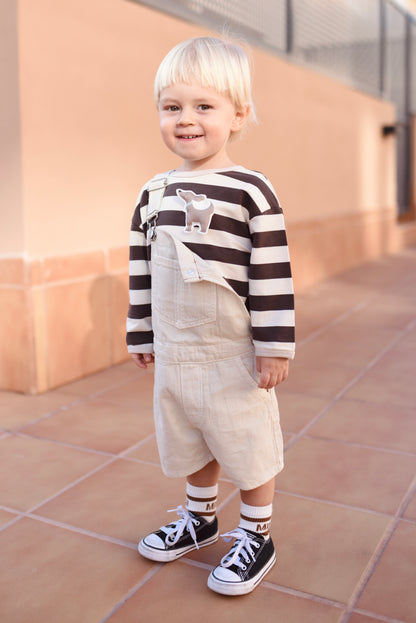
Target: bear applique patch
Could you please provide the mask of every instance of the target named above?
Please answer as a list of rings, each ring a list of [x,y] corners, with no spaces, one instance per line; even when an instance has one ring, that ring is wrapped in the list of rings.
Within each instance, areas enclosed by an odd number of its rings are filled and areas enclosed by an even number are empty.
[[[177,189],[176,193],[185,203],[186,222],[184,231],[188,233],[192,232],[194,227],[198,227],[197,232],[205,235],[208,231],[214,211],[214,207],[211,201],[204,194],[196,195],[193,191]]]

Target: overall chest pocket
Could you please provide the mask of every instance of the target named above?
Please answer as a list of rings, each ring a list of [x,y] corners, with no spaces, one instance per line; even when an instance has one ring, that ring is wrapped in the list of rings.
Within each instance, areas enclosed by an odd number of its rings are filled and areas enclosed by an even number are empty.
[[[216,284],[208,281],[184,282],[177,259],[158,257],[152,257],[152,303],[153,315],[157,314],[159,319],[179,329],[183,329],[207,324],[216,320]]]

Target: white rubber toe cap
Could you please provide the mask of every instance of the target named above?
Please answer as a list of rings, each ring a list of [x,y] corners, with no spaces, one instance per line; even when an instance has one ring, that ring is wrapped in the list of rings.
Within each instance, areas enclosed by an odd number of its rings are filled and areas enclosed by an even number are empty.
[[[163,540],[158,536],[157,535],[152,533],[144,538],[143,542],[146,546],[151,547],[156,549],[160,549],[164,550],[165,548],[165,544]]]
[[[213,577],[217,580],[225,582],[237,582],[241,581],[239,576],[234,572],[227,568],[219,566],[212,572]]]

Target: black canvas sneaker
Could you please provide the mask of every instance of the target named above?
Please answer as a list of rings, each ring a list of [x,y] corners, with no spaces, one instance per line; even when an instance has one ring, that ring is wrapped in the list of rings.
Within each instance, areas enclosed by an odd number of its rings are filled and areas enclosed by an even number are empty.
[[[200,516],[189,511],[181,506],[168,513],[176,511],[180,519],[165,526],[143,538],[138,545],[138,550],[140,554],[149,559],[160,562],[170,562],[196,549],[210,545],[218,540],[218,523],[216,517],[210,522]]]
[[[266,538],[262,535],[245,530],[241,528],[237,529],[222,536],[225,541],[236,539],[228,554],[224,556],[219,565],[211,573],[208,579],[208,587],[214,591],[226,595],[241,595],[251,592],[260,582],[276,562],[276,556],[274,546],[271,538]]]

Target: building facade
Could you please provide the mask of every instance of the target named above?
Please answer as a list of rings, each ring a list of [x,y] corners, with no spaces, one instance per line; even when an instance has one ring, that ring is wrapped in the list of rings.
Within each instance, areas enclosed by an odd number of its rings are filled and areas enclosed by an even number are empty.
[[[215,32],[222,22],[193,19],[200,2],[141,3],[128,0],[1,0],[0,7],[2,102],[0,121],[0,301],[0,389],[40,393],[127,359],[124,338],[127,306],[128,238],[130,222],[139,187],[155,173],[176,167],[176,160],[161,143],[153,97],[153,77],[160,61],[169,49],[185,38]],[[287,50],[273,51],[273,40],[288,33],[286,13],[284,29],[278,19],[268,41],[258,41],[240,27],[252,47],[255,67],[254,97],[259,120],[230,151],[235,161],[266,173],[274,185],[284,208],[297,292],[320,280],[416,242],[414,185],[403,218],[400,214],[398,186],[398,135],[402,123],[398,106],[388,94],[364,89],[313,67],[309,58],[290,58]],[[416,125],[412,116],[408,156],[409,185],[415,177],[415,164],[410,159],[416,136]],[[193,13],[174,14],[159,5],[193,5]],[[296,38],[284,46],[297,46]],[[234,29],[227,16],[223,22]]]

